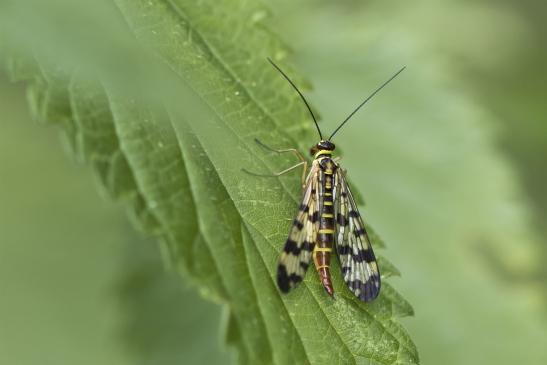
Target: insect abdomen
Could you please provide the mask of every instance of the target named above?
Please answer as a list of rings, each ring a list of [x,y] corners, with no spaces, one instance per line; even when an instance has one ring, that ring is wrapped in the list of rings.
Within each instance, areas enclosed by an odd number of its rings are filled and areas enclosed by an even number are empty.
[[[320,162],[321,170],[319,173],[319,183],[320,187],[319,196],[319,214],[318,218],[319,222],[316,243],[313,253],[314,263],[319,274],[322,283],[328,294],[333,295],[334,293],[330,273],[330,260],[332,249],[334,242],[335,227],[334,214],[333,187],[334,183],[333,179],[336,166],[330,158],[323,158]]]

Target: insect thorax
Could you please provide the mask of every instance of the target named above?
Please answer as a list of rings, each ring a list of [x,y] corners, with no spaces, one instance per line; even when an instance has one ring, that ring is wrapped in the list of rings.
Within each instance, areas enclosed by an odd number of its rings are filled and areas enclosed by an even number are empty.
[[[320,168],[328,175],[332,175],[337,170],[335,169],[339,166],[337,164],[331,156],[330,154],[320,154],[321,151],[316,154],[315,160]]]

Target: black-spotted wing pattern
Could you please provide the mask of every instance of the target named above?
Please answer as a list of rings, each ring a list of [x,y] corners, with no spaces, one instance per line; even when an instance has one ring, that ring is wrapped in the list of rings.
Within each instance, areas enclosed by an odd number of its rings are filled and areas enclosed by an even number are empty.
[[[317,233],[317,185],[318,181],[317,176],[317,168],[312,168],[306,182],[303,199],[298,212],[294,220],[286,243],[279,259],[277,277],[278,286],[282,292],[287,292],[302,280],[309,266],[315,244]]]
[[[337,253],[339,258],[343,279],[349,288],[360,300],[369,302],[378,296],[381,287],[379,268],[367,233],[362,219],[350,189],[347,183],[342,169],[337,169],[335,193],[336,195],[336,225],[337,229],[336,242]]]

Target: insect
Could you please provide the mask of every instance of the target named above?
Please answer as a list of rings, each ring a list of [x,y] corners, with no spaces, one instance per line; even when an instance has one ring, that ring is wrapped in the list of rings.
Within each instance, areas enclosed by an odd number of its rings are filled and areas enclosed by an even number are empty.
[[[353,195],[346,180],[346,171],[339,166],[339,157],[332,157],[335,146],[331,141],[334,136],[357,111],[377,93],[405,69],[403,67],[365,99],[334,131],[328,138],[324,139],[314,114],[304,96],[293,82],[272,60],[267,59],[291,85],[306,105],[318,132],[321,141],[311,148],[310,153],[313,159],[309,172],[306,176],[308,161],[295,149],[273,149],[256,140],[262,147],[277,153],[292,152],[300,159],[299,163],[285,170],[273,175],[252,174],[262,176],[278,176],[303,166],[302,184],[303,188],[303,197],[282,252],[279,259],[277,270],[277,281],[279,289],[283,292],[288,292],[302,280],[312,260],[319,275],[322,285],[330,296],[334,294],[330,271],[331,256],[334,245],[339,259],[343,279],[355,296],[365,302],[374,300],[379,294],[381,285],[379,268],[366,230]]]

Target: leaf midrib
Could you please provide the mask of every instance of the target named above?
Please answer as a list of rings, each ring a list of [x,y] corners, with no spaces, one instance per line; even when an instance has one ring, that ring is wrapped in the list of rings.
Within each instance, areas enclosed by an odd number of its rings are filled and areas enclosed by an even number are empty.
[[[193,189],[194,185],[190,182],[191,178],[189,178],[190,193],[194,202],[198,201],[196,196],[197,192]],[[178,149],[182,159],[184,160],[185,158],[184,148],[182,148],[180,139],[177,137],[178,145]],[[266,330],[267,338],[270,350],[272,354],[272,360],[273,358],[273,344],[272,340]],[[199,229],[202,233],[206,230],[202,225],[201,219],[198,217],[197,221]],[[250,277],[252,275],[248,269],[249,279],[252,285],[254,290],[254,297],[258,296],[257,295],[257,291]],[[231,197],[223,186],[223,189],[226,193],[235,209],[237,209]],[[171,114],[167,112],[169,121],[175,129]],[[215,264],[218,269],[219,265],[216,255],[212,255]],[[267,323],[263,314],[260,312],[261,317],[265,327],[267,327]],[[246,336],[241,336],[247,348],[251,345],[245,341]],[[221,180],[218,175],[216,170],[213,171],[218,178],[220,182]],[[204,155],[211,163],[213,165],[207,154]],[[200,149],[204,150],[203,146],[200,141]],[[194,133],[195,138],[199,140],[198,136]],[[220,275],[221,279],[225,282],[224,277]],[[205,240],[209,246],[210,245],[209,241]],[[249,353],[253,353],[250,351],[253,349],[248,349]]]

